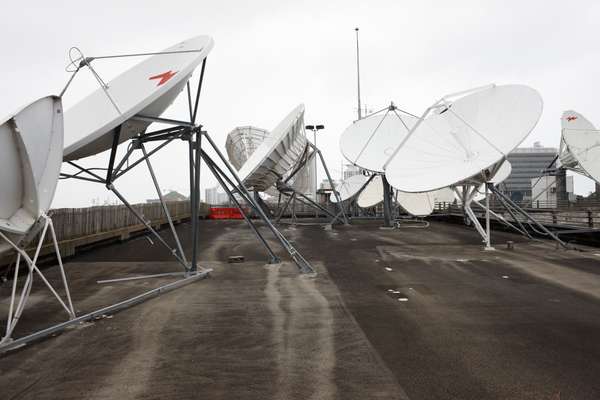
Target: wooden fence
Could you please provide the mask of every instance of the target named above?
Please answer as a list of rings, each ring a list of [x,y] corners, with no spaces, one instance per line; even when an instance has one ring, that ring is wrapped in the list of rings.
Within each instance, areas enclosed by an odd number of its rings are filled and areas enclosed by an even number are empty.
[[[53,209],[50,213],[55,229],[62,257],[74,255],[77,249],[112,240],[124,240],[137,233],[143,232],[146,228],[123,204],[113,206],[99,206],[84,208],[71,208]],[[160,228],[168,222],[160,203],[143,203],[133,205],[134,209],[140,213],[154,228]],[[186,201],[166,202],[170,214],[175,224],[190,219],[190,204]],[[41,255],[54,253],[51,243],[51,237],[49,233],[45,239]],[[199,217],[204,218],[208,215],[209,209],[208,205],[200,203]],[[0,259],[0,265],[4,265],[13,259],[10,255]],[[29,244],[38,243],[37,238]]]
[[[542,224],[550,227],[567,229],[574,228],[600,228],[600,210],[596,209],[582,209],[574,208],[553,209],[535,208],[526,208],[527,212]],[[440,203],[436,203],[435,213],[459,216],[463,216],[463,211],[461,206],[456,204]],[[511,222],[515,222],[513,217],[507,211],[500,207],[489,207],[495,212],[501,215],[507,220]],[[476,215],[481,218],[485,218],[485,213],[480,207],[473,205],[472,207]],[[518,220],[524,222],[525,218],[518,214]]]

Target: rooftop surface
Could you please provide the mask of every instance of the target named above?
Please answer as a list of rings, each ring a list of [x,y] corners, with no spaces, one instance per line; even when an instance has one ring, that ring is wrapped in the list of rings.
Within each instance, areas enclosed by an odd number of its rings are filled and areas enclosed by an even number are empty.
[[[243,221],[201,221],[201,264],[215,269],[209,277],[104,319],[69,329],[61,335],[25,347],[0,358],[0,399],[187,399],[599,399],[600,394],[600,251],[557,250],[552,243],[529,242],[508,233],[494,233],[496,251],[483,251],[476,231],[459,225],[434,223],[427,229],[382,230],[377,220],[324,232],[320,227],[281,228],[284,233],[319,271],[316,277],[300,275],[292,262],[265,266],[266,254]],[[82,313],[169,282],[165,278],[98,285],[95,280],[178,270],[167,252],[142,237],[80,254],[65,265],[77,309]],[[65,317],[40,285],[34,286],[31,303],[25,311],[18,335]],[[4,316],[10,287],[6,282],[0,290],[0,315]],[[185,247],[189,248],[189,224],[179,225]],[[245,263],[227,264],[227,256],[245,255]],[[48,276],[56,280],[58,271],[49,267]],[[506,250],[507,239],[515,242],[515,250]]]

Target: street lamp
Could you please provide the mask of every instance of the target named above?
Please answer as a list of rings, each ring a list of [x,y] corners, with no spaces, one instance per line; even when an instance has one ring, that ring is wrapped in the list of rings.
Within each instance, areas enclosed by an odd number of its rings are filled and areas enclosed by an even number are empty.
[[[317,180],[317,161],[316,157],[317,156],[313,157],[313,172],[314,186],[314,190],[313,197],[314,201],[317,201],[317,189],[318,185]],[[324,125],[320,124],[322,125],[307,125],[306,124],[305,129],[313,132],[313,144],[315,148],[317,147],[316,140],[316,134],[319,130],[323,130],[324,129]]]

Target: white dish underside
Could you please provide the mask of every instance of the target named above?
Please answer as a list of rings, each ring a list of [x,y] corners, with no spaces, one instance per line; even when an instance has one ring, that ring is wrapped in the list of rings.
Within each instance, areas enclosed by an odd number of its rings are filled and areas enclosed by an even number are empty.
[[[63,138],[63,119],[61,99],[55,96],[46,96],[24,107],[0,122],[0,229],[13,243],[18,244],[42,215],[47,212],[51,205],[58,181],[62,160]],[[0,241],[0,254],[10,248],[7,243]]]
[[[287,117],[276,126],[246,161],[238,173],[244,185],[249,189],[263,192],[287,174],[298,162],[306,148],[307,141],[304,128],[304,105],[300,104],[289,113]]]
[[[509,177],[512,171],[512,166],[508,160],[504,160],[498,168],[494,175],[488,182],[491,183],[495,186],[499,185]],[[485,199],[485,185],[481,184],[478,188],[473,200],[478,201]]]
[[[346,179],[336,188],[339,193],[340,200],[343,201],[350,199],[356,195],[365,184],[369,178],[361,174],[357,174],[359,175],[354,175]],[[330,195],[330,201],[333,203],[337,203],[337,197],[332,192]]]
[[[343,132],[340,138],[339,146],[343,156],[352,164],[364,169],[375,172],[383,172],[383,164],[392,156],[393,152],[416,122],[417,118],[396,109],[395,111],[389,110],[384,113],[376,114],[356,121]]]
[[[425,192],[447,187],[477,175],[501,160],[524,140],[535,126],[542,112],[543,102],[538,92],[531,88],[521,85],[511,85],[497,86],[490,87],[462,97],[442,108],[424,120],[390,161],[386,169],[386,176],[391,185],[398,190],[408,192]]]
[[[442,202],[450,203],[454,201],[454,192],[449,188],[445,188],[434,191],[419,193],[412,193],[397,191],[397,202],[406,212],[415,217],[424,217],[430,215],[434,210],[436,203],[444,203]]]
[[[199,36],[179,43],[164,50],[161,52],[186,51],[193,51],[188,53],[161,54],[150,57],[108,82],[108,92],[120,110],[115,108],[101,87],[65,112],[65,140],[64,161],[70,161],[94,155],[111,148],[114,129],[121,125],[120,144],[139,133],[144,132],[150,123],[146,121],[132,120],[134,116],[158,117],[168,108],[183,89],[190,78],[194,69],[206,58],[214,43],[210,36]]]
[[[565,167],[578,170],[600,184],[600,133],[593,124],[580,114],[574,111],[565,111],[561,119],[562,130],[560,151],[559,154],[561,164]]]
[[[383,184],[381,175],[376,175],[369,183],[360,194],[357,199],[357,205],[362,208],[368,208],[373,207],[383,201]]]

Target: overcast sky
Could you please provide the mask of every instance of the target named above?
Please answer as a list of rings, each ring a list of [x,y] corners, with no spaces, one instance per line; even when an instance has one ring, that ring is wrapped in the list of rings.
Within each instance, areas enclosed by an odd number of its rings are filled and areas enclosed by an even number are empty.
[[[557,147],[560,136],[560,116],[564,109],[575,109],[600,126],[597,96],[600,56],[597,50],[597,23],[600,18],[600,2],[499,1],[256,1],[104,1],[100,2],[12,1],[4,4],[0,38],[3,58],[0,67],[0,115],[6,114],[39,97],[60,92],[69,75],[63,70],[68,62],[67,51],[76,45],[88,56],[161,50],[189,37],[204,34],[213,36],[216,45],[209,55],[199,114],[200,121],[224,150],[225,135],[236,126],[249,124],[271,130],[298,103],[306,104],[306,123],[323,123],[326,127],[317,140],[335,177],[339,177],[342,158],[337,144],[340,134],[356,117],[356,76],[354,27],[360,27],[362,91],[363,104],[376,111],[391,101],[416,114],[444,94],[490,83],[524,83],[537,89],[545,100],[542,118],[525,144],[541,141],[544,145]],[[175,189],[187,194],[187,168],[183,144],[174,144],[156,158],[155,167],[162,189]],[[93,198],[111,198],[100,184],[65,181],[60,182],[53,207],[89,206]],[[133,202],[156,196],[146,171],[141,168],[116,183]],[[81,72],[64,98],[65,108],[98,87],[87,71]],[[130,66],[131,61],[101,60],[95,66],[103,78],[109,79]],[[166,112],[168,117],[185,118],[185,102],[178,102]],[[585,178],[576,179],[576,192],[587,193],[594,186]],[[217,183],[203,168],[202,189]],[[103,166],[104,155],[86,160],[85,165]]]

